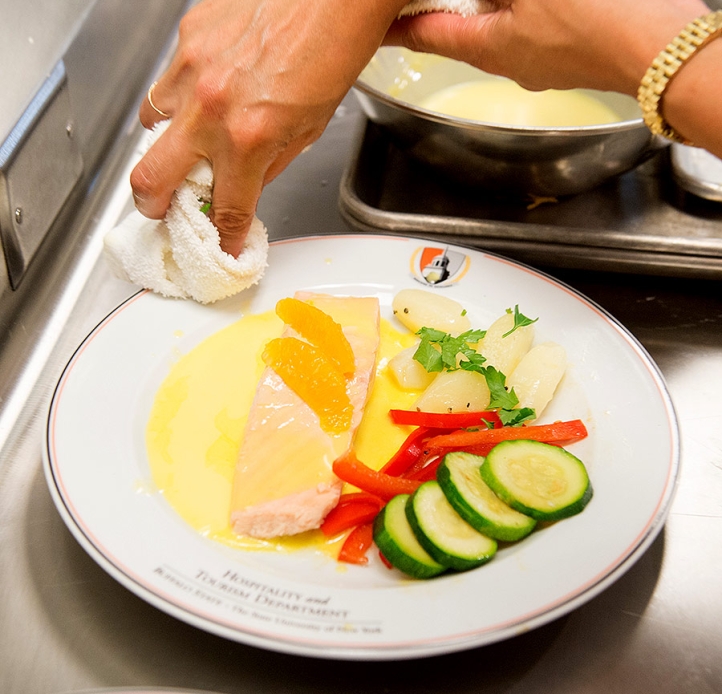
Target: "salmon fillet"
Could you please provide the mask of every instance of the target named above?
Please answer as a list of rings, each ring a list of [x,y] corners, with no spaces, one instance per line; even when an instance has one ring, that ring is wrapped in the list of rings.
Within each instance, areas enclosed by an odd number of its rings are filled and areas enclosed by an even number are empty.
[[[236,534],[260,538],[267,538],[296,534],[319,527],[327,514],[337,504],[343,484],[332,472],[333,461],[349,450],[361,419],[373,380],[379,341],[379,306],[376,298],[343,297],[297,292],[295,298],[309,302],[329,315],[341,325],[354,353],[356,371],[346,387],[353,410],[350,429],[332,435],[322,429],[318,415],[268,366],[262,374],[253,400],[236,465],[231,503],[231,526]],[[283,336],[296,335],[288,327]]]

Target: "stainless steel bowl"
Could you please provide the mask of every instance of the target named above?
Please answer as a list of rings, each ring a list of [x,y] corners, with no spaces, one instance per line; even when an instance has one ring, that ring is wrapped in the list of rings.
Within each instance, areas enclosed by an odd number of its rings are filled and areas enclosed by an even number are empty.
[[[402,48],[382,47],[361,74],[355,85],[358,98],[365,113],[371,120],[387,129],[402,149],[460,183],[527,195],[560,196],[586,191],[611,178],[634,168],[667,142],[650,134],[643,122],[636,101],[631,97],[616,93],[581,90],[598,98],[620,115],[620,121],[613,124],[558,128],[510,126],[462,119],[433,112],[415,105],[431,94],[445,87],[474,80],[501,79],[459,62],[437,56],[415,53]]]

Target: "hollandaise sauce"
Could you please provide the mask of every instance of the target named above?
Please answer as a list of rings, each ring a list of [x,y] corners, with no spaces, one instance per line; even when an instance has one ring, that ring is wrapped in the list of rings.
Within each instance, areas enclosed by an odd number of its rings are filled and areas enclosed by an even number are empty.
[[[538,92],[529,91],[509,80],[480,80],[453,85],[433,93],[418,104],[423,108],[450,116],[496,124],[531,127],[564,127],[608,124],[620,121],[620,116],[611,108],[595,97],[577,90],[549,90]]]
[[[154,485],[173,508],[192,528],[211,539],[240,549],[286,551],[309,548],[335,555],[340,544],[340,539],[328,539],[319,531],[270,540],[241,537],[232,532],[229,521],[233,476],[246,422],[258,381],[265,366],[260,356],[267,341],[280,335],[284,325],[273,311],[256,315],[248,315],[206,339],[176,362],[156,394],[146,430],[146,447]],[[381,320],[380,346],[374,383],[355,442],[355,450],[360,460],[375,468],[381,467],[399,447],[408,433],[407,429],[393,425],[388,416],[389,408],[410,408],[419,393],[400,390],[386,366],[389,359],[415,340],[411,334],[398,332],[388,321]]]

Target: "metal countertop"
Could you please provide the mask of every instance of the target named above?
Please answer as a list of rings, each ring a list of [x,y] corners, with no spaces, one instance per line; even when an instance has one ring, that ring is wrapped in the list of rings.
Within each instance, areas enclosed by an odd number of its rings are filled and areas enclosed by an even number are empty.
[[[177,621],[133,595],[107,575],[76,543],[55,509],[43,478],[41,455],[45,418],[52,390],[68,357],[97,322],[136,289],[111,277],[100,256],[98,240],[128,206],[127,167],[118,166],[116,190],[83,217],[88,227],[87,240],[71,269],[55,285],[63,301],[44,327],[20,326],[31,339],[56,331],[35,379],[16,404],[13,427],[0,451],[0,690],[5,694],[50,694],[91,688],[131,686],[179,687],[225,693],[326,692],[443,693],[488,692],[576,694],[646,692],[661,694],[722,692],[722,368],[722,285],[715,281],[561,270],[548,271],[602,305],[640,340],[661,368],[678,412],[683,448],[681,477],[668,522],[657,540],[635,565],[605,592],[571,614],[516,638],[474,650],[421,660],[394,662],[338,662],[276,654],[224,640]],[[339,183],[363,124],[354,97],[348,97],[320,141],[265,190],[258,213],[274,238],[350,232],[338,211]],[[644,412],[630,412],[628,416],[643,418]]]

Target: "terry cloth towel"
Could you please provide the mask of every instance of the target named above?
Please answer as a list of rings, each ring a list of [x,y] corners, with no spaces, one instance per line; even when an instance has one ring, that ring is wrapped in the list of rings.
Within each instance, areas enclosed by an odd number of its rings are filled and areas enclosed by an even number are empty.
[[[459,14],[463,16],[469,16],[488,12],[498,9],[491,0],[411,0],[402,10],[399,16],[414,15],[429,12],[446,12]]]
[[[196,165],[176,191],[164,220],[151,220],[134,211],[105,236],[104,242],[106,258],[116,275],[123,279],[166,296],[176,298],[191,298],[205,305],[235,294],[259,282],[267,266],[268,246],[267,232],[261,221],[254,218],[243,249],[237,259],[221,250],[218,231],[201,209],[203,200],[211,200],[213,174],[209,162],[205,160]],[[159,122],[149,136],[147,147],[151,145],[169,125],[170,120]]]

